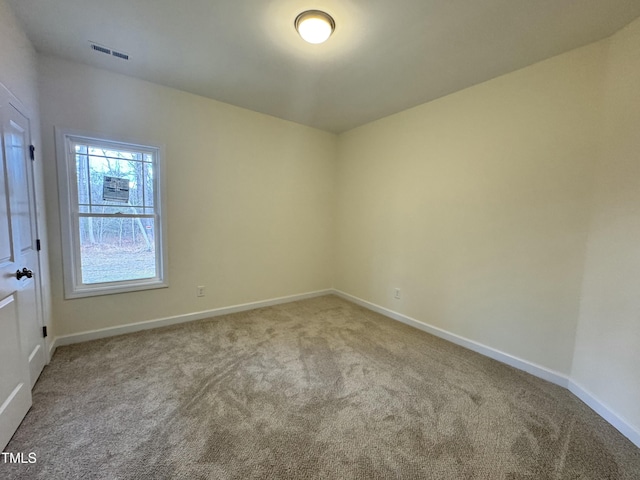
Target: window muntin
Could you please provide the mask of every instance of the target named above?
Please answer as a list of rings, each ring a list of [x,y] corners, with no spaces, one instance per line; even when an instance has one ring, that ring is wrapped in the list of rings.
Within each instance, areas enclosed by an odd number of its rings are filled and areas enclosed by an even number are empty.
[[[127,143],[68,133],[64,133],[61,140],[64,145],[63,168],[65,178],[60,179],[61,191],[66,198],[66,208],[61,204],[62,218],[68,243],[64,248],[65,276],[65,296],[69,298],[122,292],[167,286],[165,270],[166,246],[161,210],[160,149],[156,147]]]

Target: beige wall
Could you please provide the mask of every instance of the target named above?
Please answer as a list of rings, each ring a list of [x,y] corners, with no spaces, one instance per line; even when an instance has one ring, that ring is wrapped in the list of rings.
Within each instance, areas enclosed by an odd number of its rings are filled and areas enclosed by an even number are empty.
[[[37,77],[37,56],[35,51],[12,11],[4,0],[0,0],[0,81],[24,106],[30,120],[31,134],[31,140],[36,148],[37,160],[34,166],[39,236],[45,246],[40,256],[41,265],[40,278],[43,291],[43,314],[45,323],[54,333],[47,338],[50,343],[54,337],[55,329],[51,319],[51,306],[48,257],[46,249],[47,241],[45,198],[44,192],[41,151]]]
[[[372,123],[339,136],[336,289],[565,375],[570,372],[590,208],[593,170],[597,158],[600,127],[600,101],[606,46],[602,41]],[[402,300],[392,298],[395,287],[401,289]]]
[[[336,139],[335,135],[136,79],[50,57],[39,58],[43,143],[46,158],[47,201],[50,208],[51,264],[53,279],[53,307],[59,326],[57,333],[62,335],[324,289],[331,287],[333,223],[332,199],[335,180]],[[122,138],[164,145],[167,181],[169,258],[169,288],[123,294],[68,300],[63,300],[60,234],[54,148],[54,126],[86,130]],[[196,297],[196,285],[206,285],[207,296]]]
[[[38,111],[38,101],[36,55],[35,51],[11,9],[4,0],[0,0],[0,81],[35,115]],[[40,127],[33,124],[32,128]]]
[[[605,123],[602,154],[598,169],[593,221],[590,228],[581,307],[572,372],[573,380],[632,425],[640,437],[640,19],[610,38],[605,92]]]

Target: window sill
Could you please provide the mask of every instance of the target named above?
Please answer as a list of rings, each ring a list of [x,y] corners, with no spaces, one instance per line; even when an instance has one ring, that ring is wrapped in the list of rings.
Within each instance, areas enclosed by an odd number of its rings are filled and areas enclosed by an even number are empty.
[[[125,293],[146,290],[166,288],[169,286],[167,282],[153,279],[154,280],[148,281],[130,282],[125,285],[119,284],[114,284],[108,285],[104,284],[88,287],[77,287],[71,291],[65,292],[65,299],[72,299],[97,296]]]

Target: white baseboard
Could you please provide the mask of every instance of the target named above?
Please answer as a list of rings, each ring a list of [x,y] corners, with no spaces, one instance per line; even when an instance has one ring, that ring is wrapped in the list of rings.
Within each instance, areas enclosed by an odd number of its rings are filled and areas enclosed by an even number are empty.
[[[363,307],[431,334],[438,337],[506,364],[563,387],[567,388],[568,384],[568,377],[561,373],[511,355],[431,325],[425,323],[383,307],[377,305],[346,293],[338,290],[334,290],[334,294]]]
[[[49,363],[53,357],[53,356],[58,345],[58,338],[60,337],[55,337],[49,342],[48,353],[48,362],[46,363]]]
[[[640,449],[640,431],[635,428],[628,422],[622,418],[599,400],[581,385],[570,379],[568,389],[588,406],[619,431]]]
[[[50,351],[58,347],[87,341],[110,337],[145,330],[204,319],[239,312],[286,303],[297,301],[329,294],[333,293],[332,289],[323,290],[254,302],[209,310],[140,322],[94,330],[56,337],[50,346]]]

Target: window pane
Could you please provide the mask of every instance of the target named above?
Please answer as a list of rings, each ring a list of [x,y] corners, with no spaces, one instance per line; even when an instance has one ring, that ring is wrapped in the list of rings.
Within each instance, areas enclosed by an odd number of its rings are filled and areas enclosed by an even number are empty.
[[[120,178],[127,180],[131,180],[128,174],[122,167],[125,162],[121,162],[111,159],[107,159],[103,157],[90,156],[89,161],[91,180],[91,205],[113,204],[114,202],[103,198],[105,190],[105,177]],[[122,202],[116,202],[126,204],[129,202],[126,201]]]
[[[80,243],[82,283],[88,284],[153,278],[157,276],[154,234],[154,219],[148,218],[121,218],[83,217],[79,219],[80,231]]]
[[[80,204],[89,204],[89,190],[88,167],[87,161],[88,159],[86,155],[76,154],[76,164],[78,196],[78,200]],[[76,146],[76,150],[78,150],[80,146]]]
[[[143,164],[140,162],[130,162],[131,173],[130,176],[130,185],[129,203],[134,206],[142,207],[145,205],[144,201],[145,201],[143,193]]]
[[[87,156],[76,154],[76,163],[79,197],[77,201],[81,204],[89,204],[93,206],[106,205],[128,205],[140,208],[153,205],[153,183],[148,171],[152,171],[152,165],[131,159],[142,155],[123,151],[103,150],[99,151],[95,148],[89,148],[90,152],[99,154]],[[112,189],[109,196],[108,191],[117,184],[119,194],[115,194]],[[127,158],[115,158],[116,154]],[[136,213],[130,209],[126,213]],[[93,208],[93,212],[100,211]]]
[[[145,207],[154,207],[154,198],[153,175],[153,164],[149,163],[143,163],[142,166],[144,173],[144,187]],[[146,158],[148,155],[145,155]]]

